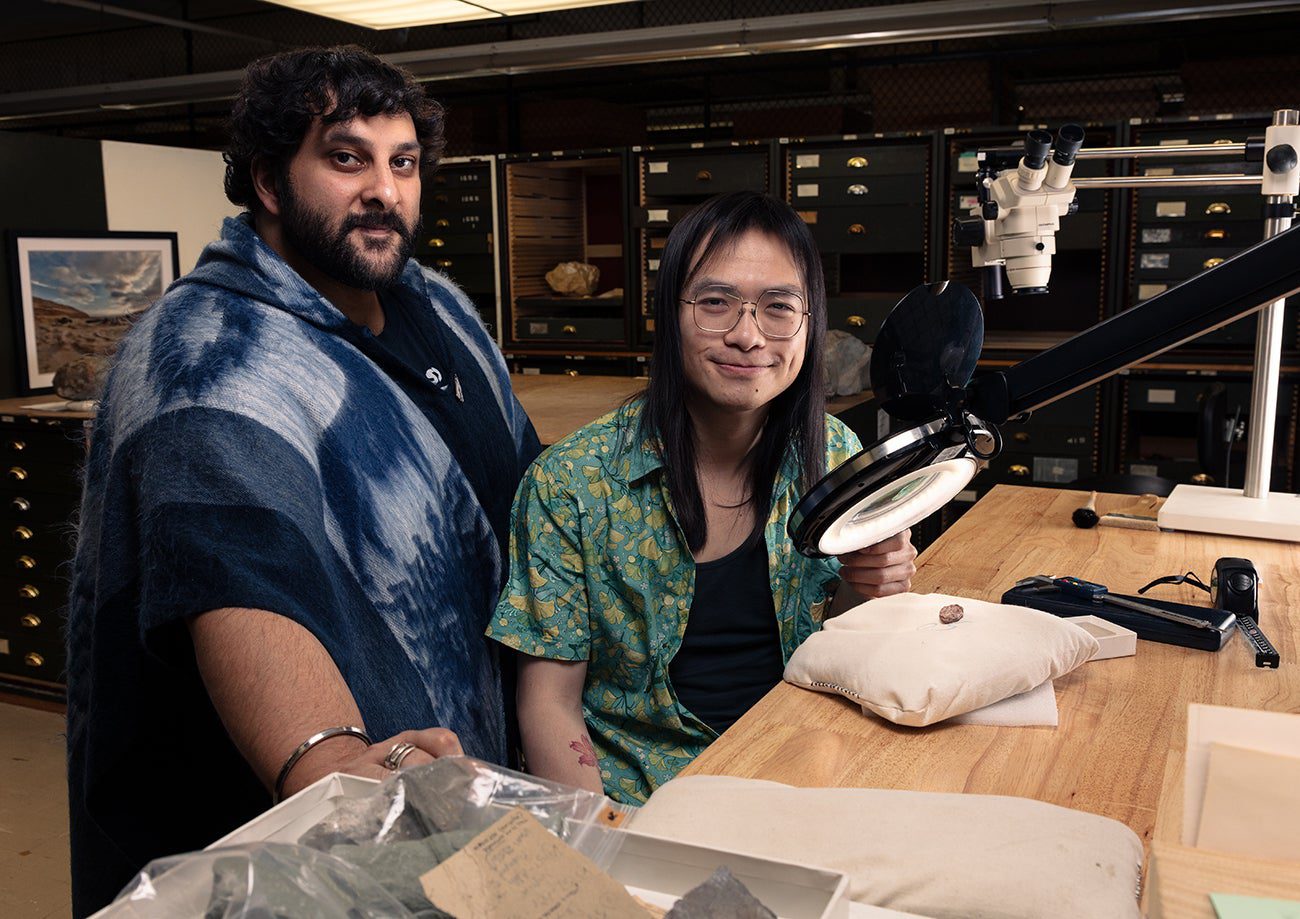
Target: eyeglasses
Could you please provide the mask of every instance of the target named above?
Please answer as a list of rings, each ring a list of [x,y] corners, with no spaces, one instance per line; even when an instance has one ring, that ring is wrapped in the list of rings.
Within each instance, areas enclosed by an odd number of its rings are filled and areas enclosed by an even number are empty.
[[[747,307],[753,315],[759,331],[766,339],[789,339],[798,334],[808,311],[801,296],[785,291],[766,291],[755,301],[747,301],[733,290],[710,288],[699,292],[694,299],[684,299],[680,302],[692,305],[694,322],[699,329],[706,332],[725,333],[735,329],[742,319]]]

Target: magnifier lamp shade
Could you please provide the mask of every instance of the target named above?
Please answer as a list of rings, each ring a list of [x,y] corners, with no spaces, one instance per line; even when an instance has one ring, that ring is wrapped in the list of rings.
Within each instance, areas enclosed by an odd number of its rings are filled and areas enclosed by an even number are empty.
[[[873,348],[870,368],[873,393],[887,413],[901,420],[921,421],[933,418],[947,407],[951,389],[964,388],[970,381],[982,350],[984,326],[982,310],[975,295],[961,284],[944,281],[914,288],[892,310],[882,325]]]
[[[798,551],[813,558],[840,555],[870,546],[896,535],[942,507],[967,485],[981,465],[970,449],[964,433],[942,418],[884,439],[860,452],[824,477],[797,505],[788,523],[788,532]],[[992,434],[976,427],[971,438],[991,444]]]
[[[983,344],[983,314],[975,295],[960,284],[945,281],[916,287],[895,306],[883,324],[872,353],[871,376],[874,395],[888,414],[897,419],[923,422],[914,428],[880,440],[829,473],[802,498],[789,519],[788,532],[799,552],[814,557],[839,555],[865,548],[896,535],[942,507],[964,488],[995,449],[997,435],[952,401],[969,383]]]

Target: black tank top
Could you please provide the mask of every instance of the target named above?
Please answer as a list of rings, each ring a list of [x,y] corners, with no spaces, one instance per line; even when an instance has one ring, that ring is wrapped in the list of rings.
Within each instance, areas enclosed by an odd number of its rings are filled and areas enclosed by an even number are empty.
[[[762,526],[758,526],[744,544],[723,558],[696,564],[695,592],[682,645],[669,665],[670,682],[681,704],[716,732],[722,733],[782,679],[784,665],[769,578],[767,552]]]

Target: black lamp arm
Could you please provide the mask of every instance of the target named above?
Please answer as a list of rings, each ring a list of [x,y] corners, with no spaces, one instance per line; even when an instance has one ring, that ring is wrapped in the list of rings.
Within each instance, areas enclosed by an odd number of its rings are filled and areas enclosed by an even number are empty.
[[[1046,405],[1300,291],[1300,224],[1229,258],[1221,264],[1005,370],[977,376],[968,387],[968,409],[984,421],[996,424]]]

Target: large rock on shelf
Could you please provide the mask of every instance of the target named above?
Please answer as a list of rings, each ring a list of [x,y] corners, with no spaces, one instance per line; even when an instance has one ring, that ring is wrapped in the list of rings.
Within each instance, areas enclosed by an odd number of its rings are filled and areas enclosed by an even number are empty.
[[[53,386],[57,396],[71,401],[94,400],[99,399],[110,364],[110,360],[103,357],[88,356],[69,361],[56,370],[53,379]]]
[[[544,276],[548,284],[558,295],[568,297],[589,297],[595,292],[600,274],[598,267],[590,264],[577,262],[565,262],[559,264]]]

